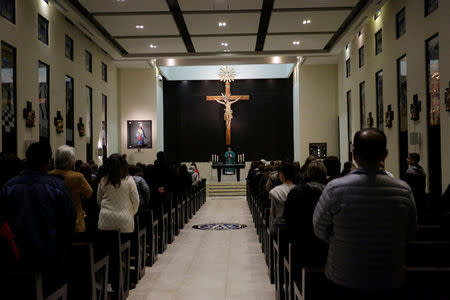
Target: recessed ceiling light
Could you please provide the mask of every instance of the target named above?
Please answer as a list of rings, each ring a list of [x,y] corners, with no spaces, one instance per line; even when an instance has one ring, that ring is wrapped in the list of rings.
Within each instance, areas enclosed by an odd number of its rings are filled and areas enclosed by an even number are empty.
[[[219,22],[218,25],[220,27],[224,27],[228,24],[225,22]]]
[[[144,25],[138,24],[137,26],[136,24],[136,29],[143,29],[144,27]]]
[[[231,52],[231,50],[229,49],[225,49],[224,52]]]
[[[307,19],[306,19],[302,21],[303,25],[310,24],[311,22],[311,20]]]
[[[157,48],[157,45],[155,44],[150,44],[150,46],[148,47],[153,48]]]
[[[227,42],[223,42],[222,41],[221,46],[227,47],[228,45],[228,43]]]
[[[295,45],[300,45],[300,41],[293,41],[292,44]]]

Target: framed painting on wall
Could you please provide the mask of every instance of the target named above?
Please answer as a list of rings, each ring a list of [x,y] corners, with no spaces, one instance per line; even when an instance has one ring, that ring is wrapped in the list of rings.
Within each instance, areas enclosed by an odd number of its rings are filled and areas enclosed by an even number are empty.
[[[128,120],[127,123],[127,149],[139,149],[143,148],[152,149],[152,120]]]

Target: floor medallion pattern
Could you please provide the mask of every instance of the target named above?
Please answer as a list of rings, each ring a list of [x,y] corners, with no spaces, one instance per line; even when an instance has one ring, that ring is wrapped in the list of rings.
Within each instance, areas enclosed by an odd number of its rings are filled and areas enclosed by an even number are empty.
[[[208,223],[210,224],[205,224],[193,225],[192,228],[200,230],[211,230],[216,231],[231,230],[235,230],[242,229],[247,227],[248,226],[244,224],[234,223]]]

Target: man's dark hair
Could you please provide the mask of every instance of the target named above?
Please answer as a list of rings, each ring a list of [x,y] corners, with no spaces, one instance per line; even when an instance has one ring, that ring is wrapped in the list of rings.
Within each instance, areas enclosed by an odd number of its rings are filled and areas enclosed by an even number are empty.
[[[48,164],[52,156],[52,150],[49,144],[50,143],[42,142],[31,143],[26,152],[26,163],[29,168],[36,169],[44,169]]]
[[[420,161],[420,155],[417,153],[409,153],[408,155],[410,159],[414,161],[417,165]]]
[[[9,153],[4,154],[0,153],[0,170],[2,170],[2,172],[0,172],[0,190],[6,182],[12,178],[20,174],[23,168],[23,163],[15,154]]]
[[[165,153],[163,151],[159,151],[157,154],[157,159],[158,161],[162,161],[166,162],[167,160]]]
[[[383,131],[375,128],[369,128],[356,132],[354,136],[354,140],[353,144],[354,148],[353,150],[354,154],[369,162],[376,162],[384,156],[386,152],[387,140],[386,136]]]
[[[136,175],[137,171],[137,167],[132,165],[129,165],[128,167],[129,175],[134,176]]]
[[[294,179],[296,175],[296,169],[292,163],[285,163],[280,167],[278,171],[283,174],[286,180],[290,180],[290,181],[294,180]]]
[[[74,166],[75,170],[79,170],[82,165],[83,165],[83,161],[81,160],[77,160],[76,159],[75,164]]]
[[[339,158],[336,156],[328,156],[328,157],[324,159],[323,163],[325,166],[326,167],[328,176],[335,177],[340,175],[340,171],[341,165]]]

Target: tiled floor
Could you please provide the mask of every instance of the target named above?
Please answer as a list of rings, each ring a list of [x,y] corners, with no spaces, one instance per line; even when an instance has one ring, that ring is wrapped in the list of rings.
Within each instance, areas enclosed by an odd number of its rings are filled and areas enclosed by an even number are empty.
[[[270,284],[267,272],[267,268],[246,201],[244,197],[235,197],[231,198],[210,198],[185,227],[176,239],[163,254],[159,255],[157,263],[146,271],[144,278],[139,282],[136,288],[130,291],[129,299],[134,300],[247,300],[275,300],[274,286]],[[226,231],[206,231],[191,229],[194,224],[214,223],[229,222],[242,223],[248,225],[246,229]]]

